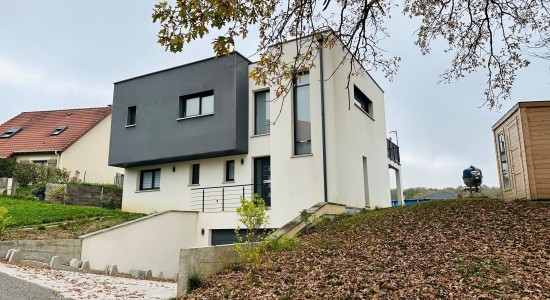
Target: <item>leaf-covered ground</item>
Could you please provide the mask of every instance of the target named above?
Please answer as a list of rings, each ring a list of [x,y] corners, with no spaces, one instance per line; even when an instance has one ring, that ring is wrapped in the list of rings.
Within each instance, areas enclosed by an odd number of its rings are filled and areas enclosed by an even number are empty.
[[[248,269],[227,271],[209,279],[203,288],[195,291],[188,298],[223,299],[431,299],[550,299],[550,202],[506,202],[494,200],[473,201],[469,200],[435,202],[369,212],[331,222],[325,222],[301,237],[299,246],[292,251],[280,252],[268,252],[261,267],[254,271]]]

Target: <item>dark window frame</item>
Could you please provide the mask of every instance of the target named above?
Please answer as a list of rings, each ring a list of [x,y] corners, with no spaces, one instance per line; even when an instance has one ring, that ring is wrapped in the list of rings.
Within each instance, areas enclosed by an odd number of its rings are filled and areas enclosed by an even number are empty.
[[[370,116],[374,116],[373,111],[373,104],[372,100],[361,91],[358,87],[354,85],[354,104]]]
[[[270,91],[268,88],[267,90],[263,90],[255,91],[254,94],[254,135],[257,135],[270,134],[270,115],[269,117],[270,110],[270,106],[269,108],[270,102],[269,103],[270,95]],[[259,99],[256,97],[261,94],[267,94],[267,101],[265,101],[265,109],[266,117],[265,121],[266,123],[264,128],[265,132],[258,132],[260,131],[257,125],[258,125],[258,104],[257,106]]]
[[[192,164],[191,167],[190,177],[191,177],[190,184],[193,185],[199,185],[200,183],[200,164],[196,163],[198,164]]]
[[[51,134],[50,132],[50,136],[57,136],[61,134],[63,132],[69,127],[64,125],[62,126],[60,126],[55,129]]]
[[[154,169],[140,170],[140,176],[139,189],[140,191],[159,190],[160,188],[160,181],[161,171],[162,170],[159,168]],[[147,173],[152,173],[151,182],[151,187],[149,188],[144,188],[143,186],[143,182],[144,174]],[[159,182],[158,186],[155,186],[155,181],[157,174],[158,171]]]
[[[297,106],[298,98],[298,89],[307,86],[310,90],[310,84],[309,71],[297,72],[293,77],[293,121],[293,156],[308,155],[312,155],[311,138],[311,127],[309,130],[310,139],[305,141],[297,141],[298,132],[298,128],[297,124],[298,118],[298,110]],[[298,153],[298,149],[297,145],[302,143],[309,144],[309,151],[303,152]],[[303,75],[308,75],[308,82],[300,84],[297,79]],[[311,126],[311,94],[310,93],[309,104],[308,103],[309,110],[309,121]]]
[[[227,160],[225,163],[225,174],[224,181],[227,182],[234,182],[235,180],[235,160]],[[232,170],[232,174],[230,174],[230,170]],[[230,165],[232,165],[232,168],[230,168]]]
[[[194,118],[195,117],[212,115],[214,114],[215,100],[214,90],[211,90],[203,92],[197,93],[181,96],[179,98],[179,102],[178,119]],[[186,109],[187,107],[187,101],[195,98],[199,98],[199,113],[192,115],[187,115]],[[203,99],[210,96],[213,96],[212,111],[213,112],[203,113]]]
[[[0,138],[9,138],[15,135],[21,131],[22,129],[22,127],[13,127],[7,130],[7,131],[0,135]]]
[[[129,106],[127,110],[127,115],[126,126],[134,126],[136,125],[137,111],[137,106],[133,105],[135,106]]]
[[[498,147],[499,151],[499,161],[501,177],[503,185],[503,190],[508,190],[512,188],[512,182],[510,176],[510,167],[507,153],[506,138],[503,130],[497,134]]]

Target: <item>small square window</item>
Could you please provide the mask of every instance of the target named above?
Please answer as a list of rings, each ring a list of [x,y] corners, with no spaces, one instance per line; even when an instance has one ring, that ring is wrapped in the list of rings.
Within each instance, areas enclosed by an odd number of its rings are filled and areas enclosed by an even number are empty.
[[[142,170],[140,174],[140,190],[151,190],[160,189],[160,174],[161,170],[159,169],[154,169],[152,170]]]
[[[214,114],[214,96],[213,91],[206,92],[190,95],[184,96],[180,96],[179,111],[179,118],[184,118],[205,115]]]
[[[60,134],[68,128],[67,126],[60,126],[56,128],[50,135],[51,136],[56,136]]]
[[[231,182],[235,180],[235,161],[233,160],[228,160],[230,161],[226,161],[225,170],[225,181],[227,182]]]
[[[355,86],[354,87],[354,104],[363,110],[363,111],[372,116],[373,114],[373,103],[360,89]]]
[[[199,183],[200,175],[200,164],[193,164],[191,170],[191,184],[196,185],[200,184]]]
[[[130,106],[132,107],[128,107],[127,118],[127,126],[131,126],[136,125],[136,119],[137,107],[135,106]]]
[[[14,127],[12,128],[11,128],[1,135],[0,134],[0,138],[8,138],[18,133],[23,128],[19,127]]]

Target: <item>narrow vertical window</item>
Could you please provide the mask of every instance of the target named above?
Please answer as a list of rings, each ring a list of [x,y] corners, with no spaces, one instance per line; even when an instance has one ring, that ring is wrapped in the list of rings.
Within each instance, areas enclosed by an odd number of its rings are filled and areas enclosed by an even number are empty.
[[[128,107],[127,117],[127,121],[126,125],[128,126],[132,126],[136,124],[136,115],[137,107],[135,106],[130,106],[132,107]]]
[[[371,116],[373,116],[373,104],[371,100],[358,88],[354,85],[354,104],[365,112]]]
[[[507,156],[504,132],[500,132],[498,135],[499,153],[500,162],[501,166],[501,170],[503,183],[503,187],[504,189],[508,189],[510,188],[510,184],[509,169]]]
[[[235,180],[235,161],[233,160],[229,160],[231,161],[226,161],[225,170],[225,181],[227,182],[231,182]]]
[[[294,91],[293,95],[294,99],[293,103],[294,115],[294,154],[296,155],[311,154],[311,128],[310,105],[309,74],[307,73],[303,73],[301,74],[297,74],[294,79]]]
[[[199,183],[200,175],[200,164],[193,164],[191,170],[191,184],[196,185],[200,184]]]
[[[258,135],[261,134],[266,134],[270,132],[270,114],[269,101],[270,95],[269,90],[265,91],[255,92],[255,130],[254,134]]]
[[[155,169],[153,170],[145,170],[141,171],[140,176],[140,190],[152,190],[159,189],[160,187],[160,169]]]

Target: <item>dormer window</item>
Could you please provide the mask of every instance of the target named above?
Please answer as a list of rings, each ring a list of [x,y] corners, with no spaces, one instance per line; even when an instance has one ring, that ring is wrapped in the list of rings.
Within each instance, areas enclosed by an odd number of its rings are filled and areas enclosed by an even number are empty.
[[[0,138],[9,138],[14,135],[18,133],[23,128],[19,127],[15,127],[11,128],[1,135],[0,134]]]
[[[50,135],[51,136],[56,136],[60,134],[65,130],[67,129],[67,126],[60,126],[56,128]]]

